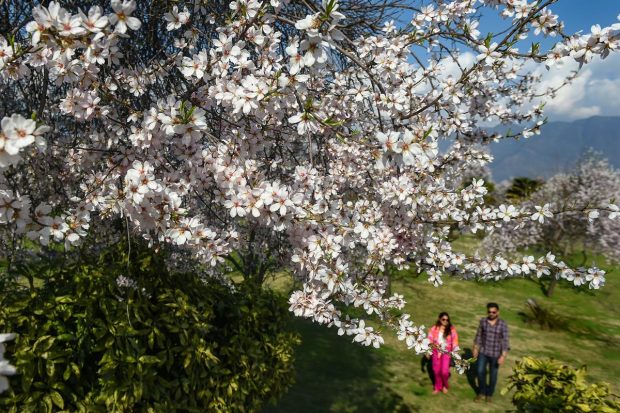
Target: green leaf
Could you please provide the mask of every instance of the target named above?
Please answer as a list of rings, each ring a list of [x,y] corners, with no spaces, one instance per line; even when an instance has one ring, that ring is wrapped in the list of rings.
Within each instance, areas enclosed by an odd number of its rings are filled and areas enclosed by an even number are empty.
[[[76,337],[72,334],[71,334],[65,333],[67,334],[62,334],[56,337],[57,340],[62,341],[72,341],[76,339]]]
[[[138,358],[139,362],[145,364],[150,364],[159,363],[160,361],[158,357],[149,355],[145,355]]]
[[[493,38],[493,34],[489,32],[487,35],[487,36],[484,41],[485,47],[489,48],[491,44]]]
[[[53,377],[56,369],[55,368],[55,364],[53,361],[49,360],[46,363],[46,372],[49,377]]]
[[[50,396],[51,395],[46,395],[43,397],[43,401],[44,403],[46,408],[46,412],[50,413],[53,412],[53,402]]]
[[[70,365],[69,367],[68,364],[63,373],[63,380],[68,381],[71,376],[71,370]]]
[[[65,304],[75,303],[75,298],[68,296],[61,296],[55,298],[56,303]]]
[[[50,397],[52,401],[55,405],[61,409],[64,409],[64,401],[61,395],[61,394],[56,391],[52,391],[50,394]]]

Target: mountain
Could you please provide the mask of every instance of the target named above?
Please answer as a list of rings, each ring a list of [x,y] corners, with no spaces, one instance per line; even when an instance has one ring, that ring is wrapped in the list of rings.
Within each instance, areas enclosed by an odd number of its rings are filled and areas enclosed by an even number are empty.
[[[551,122],[541,127],[541,134],[527,139],[514,140],[508,139],[492,144],[490,148],[495,160],[490,165],[494,182],[498,182],[518,176],[537,177],[547,178],[559,172],[565,171],[571,168],[582,154],[591,149],[601,153],[615,167],[620,169],[620,117],[608,117],[596,116],[590,118],[578,120],[571,122]]]

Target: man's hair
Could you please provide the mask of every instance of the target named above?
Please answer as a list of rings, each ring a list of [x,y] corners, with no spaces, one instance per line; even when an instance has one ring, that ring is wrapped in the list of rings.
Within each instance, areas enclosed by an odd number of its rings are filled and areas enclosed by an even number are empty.
[[[491,308],[496,308],[499,312],[499,305],[497,303],[493,302],[489,302],[486,307],[487,307],[487,310]]]

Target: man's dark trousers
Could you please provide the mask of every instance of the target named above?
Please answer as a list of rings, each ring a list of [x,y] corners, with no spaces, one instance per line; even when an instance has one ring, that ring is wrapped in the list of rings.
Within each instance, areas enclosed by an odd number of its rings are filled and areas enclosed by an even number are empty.
[[[478,359],[478,372],[479,395],[491,397],[494,392],[496,384],[499,364],[498,363],[498,357],[491,357],[480,353]],[[490,379],[487,383],[487,364],[489,367],[489,373]]]

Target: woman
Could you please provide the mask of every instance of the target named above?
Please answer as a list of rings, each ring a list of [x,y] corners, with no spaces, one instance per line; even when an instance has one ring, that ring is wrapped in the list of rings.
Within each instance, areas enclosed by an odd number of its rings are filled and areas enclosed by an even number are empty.
[[[441,312],[435,325],[430,329],[428,337],[431,343],[432,353],[432,363],[435,380],[433,394],[438,394],[439,392],[448,393],[448,380],[450,372],[450,367],[451,355],[448,353],[452,351],[458,346],[458,336],[456,330],[451,324],[449,315],[445,312]]]

